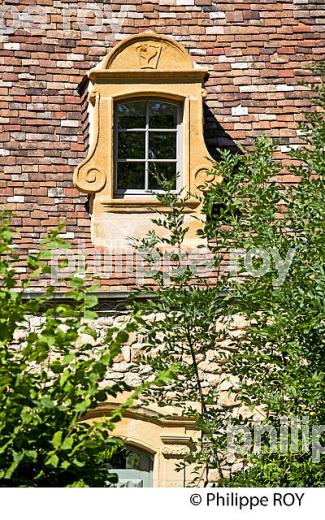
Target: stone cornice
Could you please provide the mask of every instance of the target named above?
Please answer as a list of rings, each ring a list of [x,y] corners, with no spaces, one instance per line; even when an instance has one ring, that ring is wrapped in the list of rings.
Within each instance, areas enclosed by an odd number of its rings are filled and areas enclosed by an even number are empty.
[[[203,82],[208,73],[208,69],[177,70],[138,70],[101,70],[93,69],[87,74],[93,83],[100,83],[120,80],[125,81],[125,80],[137,82],[141,81],[154,82],[159,82],[166,81],[187,83],[196,82]]]

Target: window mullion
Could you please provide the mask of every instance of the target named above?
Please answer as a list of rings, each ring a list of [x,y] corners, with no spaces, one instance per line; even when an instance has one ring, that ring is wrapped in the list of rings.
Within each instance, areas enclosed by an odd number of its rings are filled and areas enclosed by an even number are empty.
[[[176,189],[179,190],[182,185],[184,179],[180,178],[180,175],[183,175],[182,171],[181,164],[183,160],[182,139],[183,139],[182,135],[181,116],[181,109],[179,105],[177,107],[177,114],[176,137]]]
[[[148,163],[149,155],[149,103],[147,100],[146,105],[146,121],[145,142],[145,189],[147,192],[149,184],[149,178],[148,180],[149,174],[148,170],[149,168],[149,161]]]

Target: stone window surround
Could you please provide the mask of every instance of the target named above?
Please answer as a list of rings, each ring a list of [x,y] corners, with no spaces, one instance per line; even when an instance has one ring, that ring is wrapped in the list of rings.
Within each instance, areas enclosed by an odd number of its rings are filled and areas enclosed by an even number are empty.
[[[183,108],[182,146],[181,155],[182,184],[184,189],[194,195],[187,202],[185,213],[189,214],[191,238],[195,237],[198,226],[192,216],[201,212],[201,201],[196,195],[201,194],[198,187],[206,181],[212,159],[205,145],[203,133],[203,100],[205,96],[204,81],[208,71],[194,63],[190,55],[184,47],[171,38],[153,33],[143,33],[125,39],[118,43],[97,67],[89,71],[88,76],[92,84],[89,95],[90,117],[90,145],[87,158],[79,164],[74,173],[74,183],[79,190],[90,195],[92,199],[92,240],[95,245],[104,245],[112,236],[117,237],[121,229],[131,221],[126,214],[133,214],[135,218],[132,223],[133,227],[128,230],[129,236],[141,228],[142,237],[148,230],[151,222],[148,207],[163,210],[167,209],[151,194],[134,197],[118,197],[115,192],[115,164],[114,143],[115,139],[114,108],[116,103],[137,98],[153,98],[180,103]],[[116,230],[113,234],[108,232],[108,228]],[[126,245],[127,231],[123,237]]]
[[[193,418],[175,414],[176,410],[169,407],[162,414],[162,410],[152,404],[149,408],[139,407],[130,408],[126,411],[122,420],[117,423],[114,431],[114,435],[123,439],[126,444],[145,451],[153,456],[153,487],[185,487],[190,485],[193,477],[192,472],[194,468],[190,466],[182,471],[176,471],[177,464],[196,447],[194,443],[198,441],[200,433]],[[100,420],[103,416],[110,415],[114,409],[124,401],[120,398],[104,403],[100,406],[87,412],[85,420],[89,423]]]

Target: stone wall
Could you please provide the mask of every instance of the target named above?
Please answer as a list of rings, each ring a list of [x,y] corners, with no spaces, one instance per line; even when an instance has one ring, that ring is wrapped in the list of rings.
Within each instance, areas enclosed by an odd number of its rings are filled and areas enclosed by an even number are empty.
[[[129,444],[146,450],[154,455],[154,487],[174,487],[190,485],[193,481],[193,466],[187,465],[183,472],[175,471],[178,465],[187,454],[200,448],[200,433],[193,419],[186,414],[178,399],[171,399],[174,393],[170,392],[171,402],[166,406],[160,407],[154,396],[144,399],[141,395],[116,425],[114,435],[123,437]],[[236,400],[236,379],[227,375],[227,361],[235,349],[234,345],[243,334],[247,321],[239,315],[234,315],[228,325],[216,322],[218,337],[215,347],[197,355],[201,385],[204,394],[216,391],[218,398],[215,404],[216,413],[222,412],[225,426],[227,420],[231,421],[237,418],[250,418],[260,416],[256,410],[253,412]],[[123,382],[130,386],[130,391],[124,391],[108,401],[100,404],[98,408],[89,410],[86,417],[91,422],[108,414],[129,397],[131,391],[143,383],[153,379],[152,371],[141,359],[145,351],[146,336],[135,332],[129,335],[129,341],[123,346],[112,367],[107,373],[106,380],[102,383],[108,386]],[[86,344],[92,345],[94,356],[98,347],[104,344],[104,339],[108,331],[113,328],[121,329],[129,317],[128,313],[113,312],[99,317],[88,324],[95,331],[96,335],[81,334],[76,344],[77,349]],[[237,453],[227,452],[219,453],[223,473],[225,477],[243,468],[244,462]],[[16,332],[15,339],[19,348],[25,344],[23,342],[28,332],[39,332],[45,322],[44,316],[31,316],[29,320],[29,327]],[[209,470],[209,484],[214,485],[221,476],[216,467]],[[156,319],[162,319],[162,315],[151,315],[145,317],[146,322],[152,322]],[[195,483],[203,485],[205,475],[202,467],[202,479]],[[199,407],[199,403],[191,402],[190,406],[194,408]],[[226,425],[221,433],[226,436]],[[189,382],[185,380],[183,384],[189,386]],[[186,362],[191,363],[189,358]]]

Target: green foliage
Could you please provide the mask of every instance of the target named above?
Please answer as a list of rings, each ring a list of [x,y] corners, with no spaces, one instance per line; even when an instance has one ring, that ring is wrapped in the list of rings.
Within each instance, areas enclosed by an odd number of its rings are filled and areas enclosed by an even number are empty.
[[[136,297],[134,301],[134,308],[142,314],[143,318],[140,332],[143,337],[142,354],[138,361],[145,366],[149,365],[154,375],[176,366],[178,369],[169,383],[160,387],[151,386],[144,394],[143,400],[156,403],[160,406],[175,406],[180,414],[192,417],[201,433],[200,440],[178,469],[182,469],[183,465],[192,465],[193,477],[193,484],[207,480],[210,467],[218,467],[222,475],[219,448],[224,447],[225,439],[223,427],[228,411],[216,406],[218,392],[204,380],[202,370],[207,353],[212,351],[213,357],[210,361],[224,363],[225,355],[223,351],[216,351],[215,347],[221,335],[215,324],[223,306],[223,296],[217,296],[215,287],[210,287],[203,278],[197,275],[184,246],[189,228],[184,211],[191,196],[183,191],[178,193],[170,192],[167,185],[165,193],[156,193],[158,200],[169,209],[165,212],[159,211],[152,221],[156,226],[157,231],[150,231],[148,235],[136,243],[138,248],[146,260],[149,274],[158,257],[160,261],[160,268],[152,275],[157,285],[154,289],[141,291],[147,298],[140,302]]]
[[[109,329],[104,340],[99,340],[98,333],[91,325],[91,321],[97,317],[94,307],[98,300],[92,293],[94,287],[86,288],[84,280],[72,276],[66,295],[73,303],[55,303],[52,287],[47,288],[44,294],[26,299],[26,292],[32,279],[50,271],[47,260],[52,249],[64,247],[64,242],[59,235],[60,229],[50,234],[43,242],[41,250],[28,257],[29,273],[23,284],[24,294],[18,286],[16,268],[19,258],[15,250],[16,236],[10,225],[10,215],[2,214],[0,230],[0,274],[1,278],[0,295],[0,486],[103,486],[108,480],[106,464],[122,442],[111,434],[115,423],[120,419],[125,409],[140,392],[136,391],[111,417],[90,424],[83,421],[86,412],[125,389],[125,385],[111,385],[107,379],[107,371],[126,340],[129,332],[134,330],[134,321],[128,320],[122,329]],[[38,322],[35,326],[35,316],[39,316]]]
[[[274,177],[279,174],[279,165],[274,158],[275,144],[264,138],[258,139],[254,152],[235,156],[224,153],[215,170],[224,177],[223,182],[211,189],[206,200],[206,209],[210,218],[206,228],[207,236],[216,240],[216,256],[222,248],[234,248],[259,255],[266,252],[270,261],[267,271],[260,277],[248,272],[247,262],[238,261],[239,267],[236,279],[227,277],[228,296],[225,300],[232,312],[243,315],[250,323],[243,338],[232,342],[237,352],[226,369],[240,378],[239,399],[248,406],[263,406],[266,413],[265,424],[279,429],[279,418],[286,417],[289,421],[296,416],[298,420],[300,437],[302,417],[308,417],[310,427],[324,424],[325,378],[325,346],[324,339],[325,317],[324,295],[325,281],[325,239],[324,235],[325,205],[324,175],[325,171],[325,122],[324,118],[325,98],[325,86],[321,75],[321,82],[314,87],[314,109],[305,115],[305,122],[300,125],[302,145],[288,153],[294,161],[287,172],[297,178],[297,185],[283,186]],[[223,485],[268,486],[320,486],[325,484],[324,454],[318,463],[312,461],[311,439],[305,453],[271,453],[268,443],[264,442],[260,456],[248,457],[253,467],[244,473],[234,475],[230,482],[223,481]],[[324,433],[319,441],[324,445]]]
[[[302,419],[308,417],[310,426],[324,424],[324,322],[324,243],[324,206],[325,126],[324,118],[325,96],[323,78],[314,88],[315,104],[300,129],[302,145],[288,153],[294,161],[287,172],[300,182],[288,186],[280,182],[281,172],[279,163],[274,157],[278,144],[262,137],[256,141],[254,151],[235,154],[220,150],[220,160],[214,164],[211,172],[224,178],[220,184],[204,186],[204,205],[207,218],[205,229],[200,231],[199,236],[210,243],[217,277],[215,284],[209,286],[195,277],[190,269],[177,269],[167,285],[163,266],[155,276],[159,287],[141,307],[151,318],[143,322],[145,354],[142,360],[156,372],[176,362],[181,369],[174,381],[166,387],[147,391],[147,399],[180,407],[183,413],[194,417],[201,432],[201,443],[186,462],[198,462],[197,471],[201,478],[204,467],[206,483],[211,468],[217,468],[223,478],[221,463],[225,448],[226,429],[230,422],[243,424],[252,430],[254,423],[238,413],[235,420],[228,409],[219,405],[218,392],[204,381],[200,364],[212,349],[216,355],[209,362],[218,361],[220,372],[237,380],[237,403],[253,410],[263,408],[265,424],[278,428],[281,417]],[[272,454],[265,438],[260,455],[246,453],[244,457],[247,469],[219,482],[223,485],[258,486],[319,486],[325,483],[324,454],[318,464],[312,461],[311,440],[306,451]],[[180,267],[187,229],[184,211],[189,195],[168,193],[156,195],[170,209],[153,220],[163,232],[160,237],[153,231],[137,245],[147,256],[148,266],[158,257],[162,260],[164,248],[168,247],[176,266]],[[221,334],[215,326],[216,320],[223,322],[226,330],[235,314],[240,315],[249,323],[242,335],[228,338],[233,355],[227,357],[218,342]],[[228,253],[237,267],[229,265]]]

